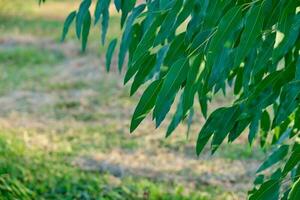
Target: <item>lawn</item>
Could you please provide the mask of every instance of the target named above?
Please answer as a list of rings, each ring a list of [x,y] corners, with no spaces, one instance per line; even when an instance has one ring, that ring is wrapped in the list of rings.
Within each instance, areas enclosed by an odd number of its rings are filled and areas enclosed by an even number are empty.
[[[76,40],[73,28],[66,42],[60,44],[60,36],[64,18],[70,11],[76,8],[76,1],[50,1],[41,7],[33,0],[23,1],[19,0],[13,1],[3,0],[0,4],[0,150],[0,199],[152,199],[243,199],[251,188],[252,178],[260,162],[265,156],[264,152],[256,148],[251,149],[248,145],[245,137],[233,144],[223,145],[222,150],[212,156],[207,148],[199,158],[195,155],[195,139],[204,120],[200,113],[196,116],[189,136],[186,135],[186,127],[181,125],[171,138],[165,139],[165,124],[159,130],[155,128],[149,117],[134,134],[129,134],[129,125],[131,116],[141,91],[135,97],[129,97],[129,87],[122,84],[123,74],[117,72],[114,58],[112,72],[108,74],[105,70],[105,47],[100,45],[99,27],[94,27],[89,41],[88,50],[85,54],[80,53],[80,43]],[[111,28],[108,35],[108,39],[120,36],[119,25],[119,17],[116,13],[111,19]],[[233,98],[220,95],[211,107],[229,102]]]

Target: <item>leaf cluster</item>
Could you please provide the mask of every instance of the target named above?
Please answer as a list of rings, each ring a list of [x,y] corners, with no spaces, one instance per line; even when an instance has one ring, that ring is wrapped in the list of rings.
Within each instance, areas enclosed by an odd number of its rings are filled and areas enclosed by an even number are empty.
[[[124,83],[131,81],[131,95],[135,94],[143,84],[147,86],[133,114],[130,130],[134,131],[150,112],[157,127],[163,122],[175,101],[176,97],[180,95],[176,111],[168,127],[167,136],[171,134],[181,122],[188,121],[189,127],[193,119],[195,103],[199,103],[203,116],[207,119],[198,136],[196,151],[198,156],[210,140],[212,152],[216,151],[227,137],[229,143],[234,141],[249,129],[248,139],[251,145],[257,138],[262,147],[271,146],[275,150],[257,171],[260,173],[271,167],[277,166],[276,171],[270,174],[259,174],[255,187],[249,194],[249,199],[300,199],[299,131],[300,125],[300,60],[299,56],[300,44],[300,0],[224,0],[220,1],[198,0],[149,0],[143,3],[132,0],[114,0],[116,11],[121,12],[121,26],[123,33],[119,43],[118,67],[121,72],[125,61],[127,66]],[[93,0],[83,0],[78,10],[73,12],[67,17],[63,31],[63,40],[71,23],[75,18],[77,35],[82,41],[82,50],[85,50],[91,23],[90,7]],[[101,21],[103,44],[108,29],[110,0],[95,0],[94,25]],[[207,117],[207,108],[216,93],[221,91],[225,94],[229,91],[233,91],[236,98],[232,104],[225,107],[218,108]],[[107,53],[107,69],[109,72],[111,60],[118,42],[115,38],[109,45]],[[288,186],[286,192],[280,193],[280,184]],[[287,174],[291,174],[291,178],[287,179]],[[290,184],[283,184],[288,179]]]

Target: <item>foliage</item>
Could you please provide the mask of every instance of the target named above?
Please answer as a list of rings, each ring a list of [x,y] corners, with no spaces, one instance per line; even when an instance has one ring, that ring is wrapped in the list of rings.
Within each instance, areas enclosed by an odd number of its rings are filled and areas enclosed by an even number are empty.
[[[169,126],[167,136],[169,136],[179,123],[186,120],[190,122],[194,112],[195,96],[197,96],[203,116],[207,117],[207,108],[214,95],[220,91],[226,92],[232,88],[236,97],[232,105],[216,109],[208,116],[205,124],[199,133],[196,149],[198,156],[210,139],[213,154],[227,137],[229,142],[235,141],[249,127],[248,139],[251,145],[257,137],[262,147],[271,146],[274,150],[259,169],[255,187],[249,194],[249,199],[299,199],[299,181],[300,171],[299,148],[300,108],[299,104],[300,90],[300,61],[299,57],[300,39],[300,1],[282,0],[237,0],[219,1],[197,0],[155,0],[139,3],[135,0],[114,0],[116,11],[121,12],[121,25],[123,33],[120,43],[118,67],[121,72],[125,61],[127,66],[125,77],[125,83],[132,79],[131,95],[135,94],[140,87],[147,83],[148,87],[142,96],[133,115],[130,131],[134,131],[147,115],[152,111],[157,128],[166,117],[177,96],[180,97],[176,112]],[[64,31],[65,35],[69,25],[75,20],[77,37],[82,40],[82,50],[85,50],[91,24],[90,9],[93,2],[96,6],[94,14],[95,24],[101,21],[103,43],[108,28],[110,0],[99,0],[95,3],[91,0],[83,0],[77,12],[72,12],[66,20]],[[116,40],[113,40],[108,52],[107,58],[111,59]]]

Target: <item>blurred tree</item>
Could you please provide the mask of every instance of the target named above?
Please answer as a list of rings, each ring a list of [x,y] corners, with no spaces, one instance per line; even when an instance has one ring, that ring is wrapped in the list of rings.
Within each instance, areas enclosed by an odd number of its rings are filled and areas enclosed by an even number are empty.
[[[300,60],[299,56],[300,40],[300,0],[232,0],[220,1],[198,0],[149,0],[145,2],[141,2],[134,0],[114,0],[115,9],[121,13],[121,27],[124,33],[120,39],[118,68],[121,72],[127,55],[126,65],[125,84],[132,79],[131,96],[144,84],[148,85],[141,98],[132,117],[130,131],[134,131],[147,115],[152,112],[157,128],[165,118],[177,95],[181,98],[167,132],[167,136],[171,135],[180,122],[187,120],[190,127],[194,111],[195,96],[197,96],[204,117],[207,117],[207,106],[217,92],[222,91],[225,95],[228,88],[233,88],[236,99],[232,105],[216,109],[208,117],[198,136],[196,151],[198,156],[210,139],[212,152],[216,151],[226,137],[230,143],[234,141],[249,127],[248,139],[251,145],[257,137],[262,147],[271,146],[273,151],[265,162],[258,169],[254,188],[249,193],[249,199],[300,199],[300,140],[299,136],[300,122]],[[72,22],[75,21],[77,38],[82,40],[82,51],[86,49],[91,23],[100,23],[102,28],[102,43],[104,44],[109,22],[110,0],[83,0],[77,11],[70,13],[66,20],[63,31],[63,40],[66,35]],[[109,71],[112,56],[117,45],[117,38],[108,45],[106,69]],[[95,2],[94,18],[91,17],[91,6]]]

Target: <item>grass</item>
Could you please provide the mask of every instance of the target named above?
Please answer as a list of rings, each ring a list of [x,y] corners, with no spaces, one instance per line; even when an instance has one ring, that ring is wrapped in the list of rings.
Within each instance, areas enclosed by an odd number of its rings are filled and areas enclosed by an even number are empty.
[[[106,75],[103,61],[105,46],[100,47],[99,27],[94,27],[89,42],[89,51],[83,55],[79,53],[79,43],[74,33],[73,27],[64,45],[59,42],[63,21],[68,12],[74,9],[78,2],[70,1],[53,0],[40,7],[32,0],[26,1],[16,0],[13,7],[9,0],[2,0],[0,4],[0,113],[0,199],[8,200],[15,199],[151,199],[197,199],[201,200],[218,199],[239,199],[245,197],[247,186],[251,181],[249,174],[256,170],[251,168],[235,169],[235,164],[254,163],[263,158],[264,153],[257,149],[251,150],[244,141],[234,144],[224,145],[213,158],[207,149],[200,158],[195,157],[195,140],[201,124],[195,123],[188,139],[185,134],[187,130],[181,126],[169,139],[164,139],[165,128],[156,130],[148,118],[134,134],[129,134],[130,118],[139,96],[129,97],[129,88],[122,85],[122,75],[115,72]],[[108,39],[120,36],[118,16],[112,16],[111,27],[108,34]],[[118,166],[125,170],[124,175],[115,175],[112,168]],[[82,166],[75,163],[80,157],[92,161]],[[215,104],[225,104],[233,99],[225,99],[220,96]],[[228,183],[223,177],[229,176],[236,179],[236,183]],[[99,165],[113,166],[101,171]],[[239,174],[243,169],[247,172]],[[201,116],[196,117],[201,120]]]
[[[0,68],[1,73],[0,78],[0,94],[3,94],[7,92],[13,91],[17,89],[33,89],[36,87],[35,84],[37,81],[41,85],[46,81],[53,71],[51,68],[52,65],[58,63],[63,60],[63,56],[60,52],[55,52],[36,47],[30,46],[15,46],[13,47],[7,47],[0,49],[0,61],[1,59]]]
[[[102,174],[94,172],[85,172],[69,164],[67,159],[69,155],[65,153],[53,152],[46,154],[40,149],[28,148],[22,140],[8,133],[1,131],[0,136],[0,161],[1,165],[0,170],[0,193],[1,199],[93,199],[145,199],[145,195],[149,199],[196,199],[203,200],[212,197],[206,192],[193,192],[186,195],[184,187],[176,185],[171,186],[167,183],[157,183],[149,181],[145,179],[131,178],[133,177],[121,179],[119,183],[108,174]],[[208,187],[207,190],[214,190]],[[169,187],[174,187],[171,191]]]

